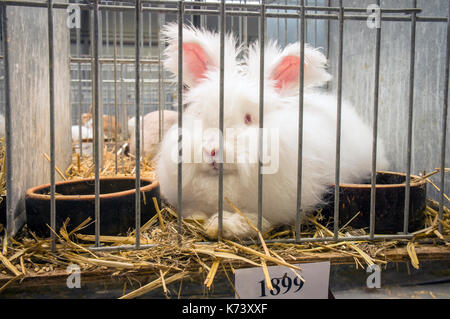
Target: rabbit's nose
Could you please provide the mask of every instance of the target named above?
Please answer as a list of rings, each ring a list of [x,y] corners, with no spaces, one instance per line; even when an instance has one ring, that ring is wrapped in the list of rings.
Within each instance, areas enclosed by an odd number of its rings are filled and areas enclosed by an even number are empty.
[[[212,148],[204,147],[203,150],[205,154],[205,155],[213,157],[217,155],[218,154],[218,150],[216,148]]]

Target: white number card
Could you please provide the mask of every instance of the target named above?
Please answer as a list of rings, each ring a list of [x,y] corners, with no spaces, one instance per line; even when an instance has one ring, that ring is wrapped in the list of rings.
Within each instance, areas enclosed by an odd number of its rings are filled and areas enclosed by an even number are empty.
[[[329,288],[330,262],[320,262],[316,263],[299,264],[295,265],[301,268],[301,271],[297,271],[304,280],[304,282],[290,269],[285,266],[272,266],[268,267],[269,274],[271,279],[273,290],[268,289],[262,267],[239,269],[235,271],[235,285],[236,291],[240,298],[245,299],[261,298],[298,299],[327,299]]]

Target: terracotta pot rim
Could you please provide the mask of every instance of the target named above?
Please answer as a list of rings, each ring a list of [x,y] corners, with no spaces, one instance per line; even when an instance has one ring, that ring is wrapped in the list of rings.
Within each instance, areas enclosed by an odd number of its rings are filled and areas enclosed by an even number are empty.
[[[422,185],[426,184],[426,180],[416,175],[410,174],[412,180],[410,183],[410,187],[422,186]],[[371,184],[340,184],[340,188],[354,188],[367,189],[371,189]],[[376,184],[376,188],[380,189],[389,188],[404,188],[406,184],[406,182],[398,184]],[[406,176],[406,173],[397,172],[389,171],[377,171],[377,173],[389,174],[394,175],[402,176]],[[335,187],[335,183],[330,186]]]
[[[26,198],[31,198],[37,200],[50,200],[51,196],[46,194],[39,194],[36,192],[46,188],[50,188],[50,184],[44,184],[28,189],[26,192]],[[55,200],[81,200],[85,201],[88,200],[95,200],[95,195],[55,195]],[[131,195],[135,194],[136,190],[135,188],[129,190],[118,192],[104,194],[100,194],[100,199],[108,199]],[[148,185],[140,187],[140,192],[146,192],[150,191],[159,186],[159,182],[155,179],[150,178],[146,177],[140,177],[141,181],[145,181],[151,183]],[[95,182],[95,178],[82,178],[84,179],[79,179],[67,181],[63,181],[55,183],[56,186],[75,183],[84,182]],[[108,177],[100,177],[100,180],[135,180],[135,177],[130,176]]]

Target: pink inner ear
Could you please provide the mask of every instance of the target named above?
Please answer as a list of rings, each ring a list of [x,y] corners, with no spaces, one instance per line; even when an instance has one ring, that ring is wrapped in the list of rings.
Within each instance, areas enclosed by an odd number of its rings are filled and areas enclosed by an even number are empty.
[[[276,68],[273,73],[272,79],[276,82],[275,88],[280,89],[292,83],[297,82],[299,78],[300,66],[300,58],[295,56],[285,56]]]
[[[204,78],[207,70],[208,62],[208,57],[203,49],[199,44],[193,43],[183,43],[183,55],[184,63],[188,66],[188,70],[194,78],[196,82],[197,81],[202,78]]]

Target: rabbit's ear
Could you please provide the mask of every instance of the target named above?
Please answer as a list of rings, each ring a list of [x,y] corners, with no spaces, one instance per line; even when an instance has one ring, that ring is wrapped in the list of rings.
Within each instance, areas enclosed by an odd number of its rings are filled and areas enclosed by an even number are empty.
[[[300,58],[295,56],[284,56],[281,60],[272,73],[271,78],[274,81],[275,85],[274,85],[276,89],[280,90],[286,87],[299,81],[300,65]]]
[[[292,94],[298,94],[300,74],[300,43],[296,43],[287,46],[274,64],[270,73],[270,78],[274,83],[275,89],[282,93],[289,95]],[[327,62],[326,57],[318,50],[305,45],[304,64],[304,87],[311,87],[322,85],[331,79],[331,75],[325,70]]]
[[[286,96],[297,95],[299,91],[301,47],[299,43],[289,44],[283,51],[275,41],[270,41],[265,45],[264,52],[265,60],[264,77],[267,81],[272,83],[274,89],[281,95]],[[331,75],[326,70],[327,58],[317,49],[312,49],[309,45],[305,45],[304,64],[304,87],[316,87],[325,83],[331,79]],[[259,80],[259,75],[260,47],[258,41],[249,47],[246,60],[247,68],[246,72],[249,78],[253,80]]]
[[[202,79],[206,78],[209,71],[217,71],[220,61],[220,46],[219,35],[205,30],[201,30],[185,26],[183,29],[183,83],[191,88],[197,85]],[[164,64],[165,68],[177,76],[178,72],[178,26],[175,22],[167,25],[163,30],[163,34],[167,41],[168,45],[165,51],[165,55]],[[225,54],[226,58],[225,63],[235,63],[236,50],[234,41],[231,37],[227,37],[225,44]]]
[[[204,78],[209,66],[213,66],[210,59],[201,45],[202,44],[192,43],[183,43],[183,62],[185,66],[183,72],[189,81],[183,81],[190,86],[188,82],[194,82],[193,84]]]

